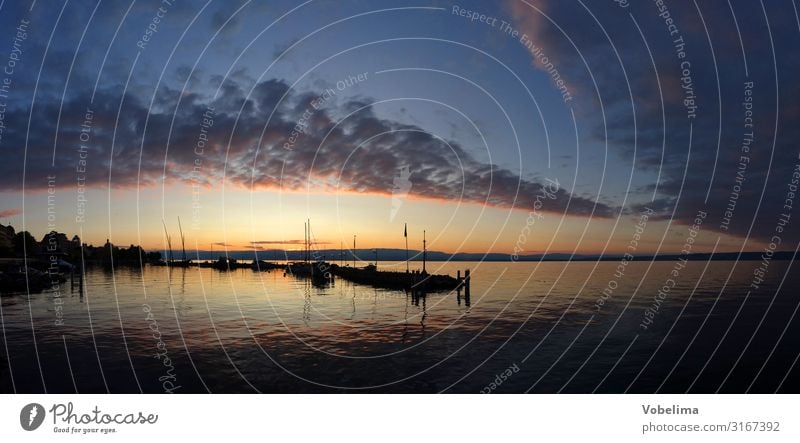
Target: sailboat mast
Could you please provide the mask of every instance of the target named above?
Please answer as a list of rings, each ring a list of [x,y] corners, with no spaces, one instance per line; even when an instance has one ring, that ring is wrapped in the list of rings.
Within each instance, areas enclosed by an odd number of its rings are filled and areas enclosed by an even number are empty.
[[[184,233],[183,235],[180,219],[178,216],[179,229],[181,237],[182,245],[182,258],[183,262],[186,262],[185,240]]]
[[[168,250],[168,254],[167,258],[168,262],[172,262],[172,256],[171,239],[168,233],[168,231],[164,220],[162,218],[162,224],[164,228],[166,240],[167,240]]]

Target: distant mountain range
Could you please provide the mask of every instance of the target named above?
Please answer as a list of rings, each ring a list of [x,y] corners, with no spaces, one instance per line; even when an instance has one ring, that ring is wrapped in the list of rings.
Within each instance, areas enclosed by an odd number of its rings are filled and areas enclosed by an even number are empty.
[[[437,251],[428,251],[426,259],[430,261],[487,261],[498,262],[521,261],[529,262],[548,261],[618,261],[622,259],[622,254],[590,255],[576,255],[561,253],[520,255],[516,260],[512,260],[511,255],[503,253],[449,253]],[[261,260],[303,260],[304,251],[288,251],[276,249],[252,251],[208,251],[187,251],[188,258],[204,260],[215,259],[222,256],[242,260],[251,260],[257,257]],[[671,261],[683,258],[690,260],[762,260],[762,251],[752,251],[739,254],[734,252],[711,253],[696,253],[686,256],[678,254],[643,255],[634,257],[634,261]],[[339,249],[325,249],[312,251],[312,258],[333,261],[343,260],[352,262],[354,258],[352,250],[346,250],[341,253]],[[406,251],[402,249],[378,248],[377,253],[378,261],[401,262],[406,259]],[[355,252],[356,260],[367,262],[375,262],[375,249],[357,249]],[[793,260],[793,251],[775,251],[770,260]],[[422,261],[422,252],[417,250],[408,250],[409,261]]]

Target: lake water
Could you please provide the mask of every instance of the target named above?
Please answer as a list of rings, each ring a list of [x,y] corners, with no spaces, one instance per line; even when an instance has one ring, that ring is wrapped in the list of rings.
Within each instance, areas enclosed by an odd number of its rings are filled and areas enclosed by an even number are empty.
[[[800,352],[800,322],[795,316],[800,300],[800,280],[788,262],[771,262],[764,283],[750,293],[754,270],[761,262],[691,262],[674,277],[675,284],[658,304],[653,299],[675,268],[675,262],[634,262],[615,278],[616,262],[479,263],[429,263],[428,272],[456,274],[456,270],[472,269],[471,298],[453,293],[435,293],[418,299],[400,291],[381,290],[337,280],[333,286],[320,288],[280,271],[258,272],[246,269],[223,273],[209,268],[168,269],[163,267],[87,269],[84,295],[66,283],[56,292],[2,297],[3,338],[0,365],[0,391],[5,392],[308,392],[734,392],[799,392],[797,360]],[[597,303],[604,289],[611,294],[599,308]]]

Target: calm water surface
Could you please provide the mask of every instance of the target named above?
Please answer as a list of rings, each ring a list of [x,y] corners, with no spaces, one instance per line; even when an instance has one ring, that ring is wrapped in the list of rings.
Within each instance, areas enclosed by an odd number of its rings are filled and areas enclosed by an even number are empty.
[[[675,262],[631,263],[622,277],[613,277],[617,262],[479,263],[430,263],[429,272],[452,274],[469,267],[473,273],[471,294],[439,293],[417,299],[401,291],[381,290],[337,280],[333,286],[320,288],[280,271],[260,272],[244,269],[226,273],[204,268],[88,269],[84,295],[67,283],[56,292],[2,297],[3,355],[0,379],[1,392],[162,392],[174,382],[174,392],[480,392],[495,382],[494,392],[799,392],[797,361],[800,342],[797,317],[799,278],[787,262],[771,262],[766,281],[749,293],[755,262],[690,262],[675,280],[677,284],[660,304],[647,329],[640,326],[656,294],[674,268]],[[611,282],[615,289],[598,310],[597,300]],[[506,380],[497,376],[512,367]]]

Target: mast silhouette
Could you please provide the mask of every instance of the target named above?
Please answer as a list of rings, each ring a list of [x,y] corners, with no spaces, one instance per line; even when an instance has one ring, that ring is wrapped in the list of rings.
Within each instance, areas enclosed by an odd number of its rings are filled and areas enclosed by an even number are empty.
[[[426,232],[424,229],[423,234],[423,266],[422,273],[426,275]]]
[[[407,223],[405,223],[404,226],[405,247],[406,249],[406,257],[407,273],[409,273],[409,261],[408,242],[407,227]]]
[[[168,263],[171,263],[173,259],[172,253],[171,242],[171,238],[169,234],[164,220],[162,218],[162,222],[164,229],[168,247]]]
[[[180,219],[178,216],[179,231],[180,231],[182,246],[182,261],[185,262],[187,261],[186,253],[185,248],[185,239],[184,235],[182,231],[182,227],[181,224]]]

